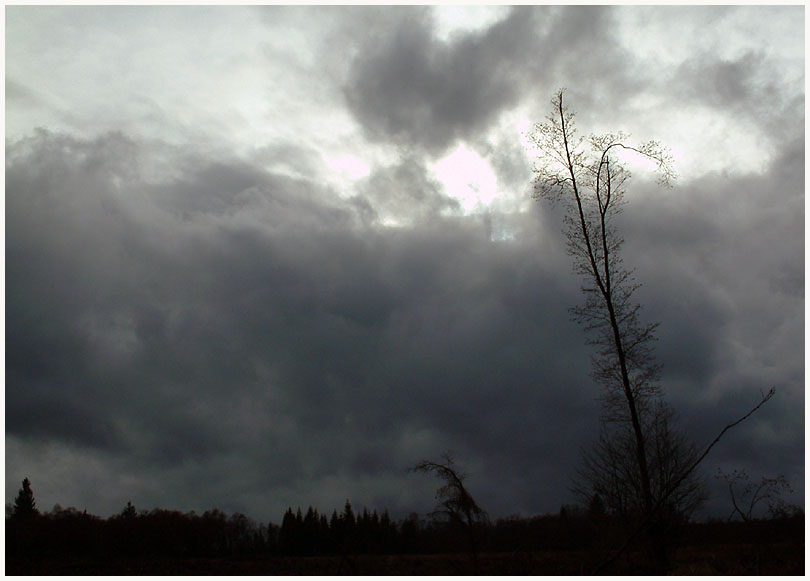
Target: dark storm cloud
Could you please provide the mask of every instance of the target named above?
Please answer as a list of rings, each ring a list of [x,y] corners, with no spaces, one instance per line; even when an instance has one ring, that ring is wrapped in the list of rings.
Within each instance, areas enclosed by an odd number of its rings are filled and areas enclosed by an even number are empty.
[[[803,447],[804,405],[804,234],[804,141],[788,141],[764,173],[712,174],[673,190],[636,192],[621,225],[626,238],[625,259],[637,268],[637,275],[644,286],[638,293],[648,319],[661,322],[656,349],[664,368],[662,384],[696,443],[705,445],[729,422],[737,418],[758,401],[760,394],[775,386],[778,396],[767,404],[767,409],[741,427],[714,451],[707,466],[737,467],[772,475],[784,473],[799,491],[804,485]],[[715,487],[714,503],[725,495]]]
[[[162,150],[160,164],[137,141],[113,134],[88,142],[42,132],[9,148],[7,175],[7,434],[24,442],[62,442],[118,458],[119,469],[142,484],[164,478],[178,488],[199,490],[183,501],[144,491],[144,498],[200,509],[225,494],[231,510],[262,511],[261,518],[275,517],[289,504],[337,506],[350,495],[359,503],[405,511],[420,508],[419,485],[401,493],[405,468],[422,458],[453,449],[471,469],[481,502],[496,514],[553,510],[565,499],[579,449],[591,440],[598,413],[582,334],[568,319],[567,308],[579,302],[578,281],[570,275],[556,218],[539,204],[528,214],[507,217],[520,235],[513,242],[493,242],[482,218],[434,216],[406,228],[384,229],[364,215],[358,200],[343,200],[313,183],[268,173],[237,161]],[[801,241],[787,234],[800,230],[799,151],[787,151],[773,167],[793,168],[777,177],[710,178],[687,189],[636,199],[626,220],[628,262],[639,265],[646,314],[662,322],[659,347],[665,389],[700,443],[737,413],[726,392],[735,383],[752,396],[776,382],[782,394],[769,411],[775,419],[802,400],[800,326],[783,318],[802,304]],[[797,448],[790,429],[760,436],[770,423],[760,418],[757,429],[738,436],[736,450],[747,449],[761,464],[800,479],[800,466],[770,465],[763,447]],[[372,175],[359,194],[385,205],[372,197],[377,188],[421,188],[434,193],[419,163],[409,162]],[[222,492],[235,467],[239,470],[239,493]],[[749,344],[758,357],[741,357],[735,348]],[[727,199],[736,200],[735,213],[724,219]],[[768,178],[778,194],[761,195]],[[199,470],[210,478],[200,491]],[[732,462],[736,456],[719,454],[715,460]]]
[[[553,90],[565,84],[584,133],[637,109],[658,116],[628,95],[660,84],[617,44],[611,8],[517,8],[486,30],[438,41],[426,8],[263,10],[268,22],[310,24],[320,33],[315,68],[301,75],[335,82],[316,97],[319,104],[344,97],[369,138],[400,149],[401,158],[377,165],[348,192],[332,191],[321,179],[324,158],[310,144],[275,141],[253,147],[250,160],[111,133],[89,140],[43,131],[6,147],[6,366],[7,500],[24,476],[33,477],[39,497],[109,515],[131,498],[136,505],[202,510],[215,506],[277,521],[288,505],[340,508],[345,500],[402,513],[430,510],[434,483],[404,473],[415,461],[454,450],[478,501],[494,515],[557,510],[568,494],[580,447],[590,443],[598,426],[598,392],[589,376],[589,349],[566,311],[582,299],[564,252],[559,214],[540,203],[523,213],[463,216],[429,172],[429,160],[461,138],[490,161],[502,190],[528,194],[531,175],[517,135],[489,131],[504,111],[536,100],[540,120]],[[662,322],[656,347],[664,369],[661,383],[692,437],[701,444],[754,403],[761,389],[776,385],[779,396],[711,456],[707,469],[721,465],[767,475],[786,473],[798,491],[803,485],[803,178],[804,172],[803,93],[769,85],[766,59],[755,52],[728,62],[704,56],[686,61],[654,107],[699,103],[702,110],[744,119],[773,140],[765,173],[691,175],[673,191],[654,190],[640,177],[621,222],[628,265],[637,267],[645,318]],[[61,453],[68,478],[48,478]],[[41,475],[15,473],[19,466],[43,466]],[[396,229],[385,227],[387,215],[404,218]]]
[[[197,381],[197,394],[216,387],[215,383],[250,373],[241,362],[228,360],[234,348],[229,342],[238,329],[228,324],[231,308],[240,314],[241,291],[269,292],[275,270],[295,269],[296,257],[273,256],[272,247],[266,251],[272,264],[254,273],[248,265],[261,243],[250,232],[249,214],[258,210],[275,217],[278,230],[289,230],[288,239],[305,238],[309,224],[301,216],[339,230],[343,226],[339,215],[319,206],[307,213],[305,196],[292,197],[283,190],[288,180],[261,175],[237,164],[230,168],[215,161],[194,169],[175,182],[170,198],[160,184],[150,188],[141,182],[114,187],[119,169],[127,162],[110,155],[110,143],[125,142],[120,150],[136,146],[124,138],[106,138],[91,144],[42,134],[36,144],[23,144],[36,152],[36,163],[12,164],[8,172],[8,269],[14,276],[7,290],[9,301],[19,306],[8,317],[9,328],[19,332],[10,372],[61,378],[58,385],[41,385],[40,389],[73,390],[75,400],[90,399],[103,406],[116,386],[104,385],[108,378],[126,384],[121,388],[141,404],[139,392],[163,399],[182,412],[190,395],[177,382]],[[198,362],[219,357],[224,359],[223,365],[204,370]],[[250,187],[258,185],[278,195],[252,194]],[[299,300],[294,288],[287,288],[287,300]],[[210,192],[217,191],[224,201],[216,204]],[[222,281],[216,269],[222,269],[228,279]],[[248,228],[247,234],[235,229],[240,225]],[[22,145],[11,154],[13,160]]]
[[[10,436],[29,441],[66,441],[126,458],[133,478],[190,462],[217,465],[217,458],[248,457],[257,468],[242,476],[248,496],[269,485],[290,486],[344,476],[352,482],[366,474],[399,478],[408,465],[447,448],[503,466],[529,457],[532,468],[515,472],[516,484],[568,461],[551,442],[568,441],[574,450],[582,441],[592,401],[571,386],[588,382],[586,373],[571,375],[580,341],[575,329],[567,327],[565,307],[577,286],[550,271],[533,246],[492,242],[479,218],[438,218],[392,232],[368,225],[351,200],[345,202],[310,183],[263,172],[240,163],[178,154],[169,164],[184,171],[164,179],[148,174],[148,157],[139,143],[116,134],[88,142],[41,132],[36,138],[10,145],[7,173],[7,328],[11,338],[7,355],[7,429]],[[367,192],[393,185],[423,187],[424,174],[407,163],[369,179]],[[288,502],[304,503],[356,494],[371,506],[384,492],[322,489],[318,498],[286,497]],[[530,231],[543,221],[541,213],[524,216]],[[490,504],[509,510],[508,495]],[[559,246],[544,250],[550,258],[559,253]],[[569,413],[582,418],[582,425],[565,418]],[[408,434],[426,434],[411,441]]]
[[[113,423],[97,414],[84,400],[77,403],[57,392],[45,401],[37,396],[42,392],[29,384],[29,388],[22,393],[18,393],[15,399],[14,413],[7,416],[6,431],[10,434],[37,433],[42,439],[61,441],[80,446],[88,446],[114,450],[121,444],[117,440]]]

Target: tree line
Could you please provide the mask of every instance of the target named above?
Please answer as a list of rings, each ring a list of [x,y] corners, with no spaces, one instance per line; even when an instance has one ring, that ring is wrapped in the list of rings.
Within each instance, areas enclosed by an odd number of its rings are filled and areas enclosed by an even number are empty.
[[[341,511],[333,510],[330,516],[311,506],[306,509],[288,507],[279,524],[258,522],[238,512],[230,515],[216,508],[200,513],[157,508],[140,511],[130,502],[117,514],[105,519],[87,512],[57,505],[43,514],[36,506],[30,482],[27,477],[14,504],[7,506],[6,531],[6,555],[9,560],[51,559],[88,557],[96,559],[163,558],[181,559],[274,556],[286,557],[463,553],[468,551],[465,524],[433,516],[422,518],[415,512],[395,521],[387,509],[380,512],[366,508],[356,512],[348,499]],[[564,507],[559,514],[528,518],[512,517],[476,523],[476,532],[483,551],[499,552],[503,551],[575,548],[592,538],[595,530],[588,522],[587,513],[575,507]]]
[[[59,507],[43,513],[37,508],[30,482],[27,477],[13,505],[7,505],[6,532],[6,558],[9,572],[23,571],[33,562],[79,562],[83,560],[106,562],[152,559],[190,560],[197,559],[240,559],[337,556],[349,560],[362,555],[404,555],[461,554],[470,557],[474,572],[478,553],[525,554],[542,551],[585,551],[596,561],[613,550],[624,526],[621,516],[610,512],[602,499],[596,495],[587,506],[563,505],[558,513],[526,517],[462,520],[434,511],[422,519],[416,512],[394,521],[387,510],[355,511],[348,499],[341,512],[321,513],[316,507],[286,509],[280,524],[260,523],[240,513],[228,514],[215,508],[201,514],[158,508],[138,511],[130,501],[120,512],[106,519],[74,508]],[[760,539],[800,535],[804,525],[803,512],[779,505],[780,511],[771,511],[770,520],[751,519],[730,523],[690,523],[683,520],[677,528],[671,528],[669,542],[675,545],[690,539],[705,542],[737,542],[754,534]],[[468,541],[473,535],[476,543],[472,553]],[[749,498],[740,489],[738,499]]]

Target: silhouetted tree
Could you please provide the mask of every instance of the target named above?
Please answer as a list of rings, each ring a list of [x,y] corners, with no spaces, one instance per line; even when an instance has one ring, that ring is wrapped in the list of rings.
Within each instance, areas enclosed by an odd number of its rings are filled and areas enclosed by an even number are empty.
[[[293,513],[291,506],[284,514],[279,534],[279,548],[283,555],[296,555],[300,554],[301,548],[301,529],[303,525],[300,508],[297,513]]]
[[[592,495],[592,496],[588,506],[588,518],[593,521],[597,522],[603,518],[604,518],[606,512],[604,503],[601,496],[597,493]]]
[[[659,511],[660,517],[658,525],[662,527],[661,535],[674,533],[676,528],[689,517],[705,498],[704,488],[700,479],[690,475],[674,491],[668,492],[674,483],[695,459],[697,455],[694,445],[672,424],[673,413],[663,401],[657,401],[652,413],[642,417],[648,457],[652,477],[651,492],[656,502],[668,495]],[[583,451],[581,464],[572,489],[585,501],[598,497],[604,508],[627,524],[634,523],[643,504],[641,495],[640,474],[633,457],[635,438],[626,424],[609,428],[603,423],[597,442],[590,448]]]
[[[735,516],[739,516],[743,521],[750,521],[753,517],[755,508],[762,503],[767,503],[769,513],[772,517],[780,515],[785,512],[784,508],[786,503],[782,498],[782,494],[794,492],[783,474],[773,478],[762,477],[758,483],[750,481],[748,473],[744,470],[734,470],[728,474],[719,469],[717,477],[726,481],[733,509],[727,520],[731,521]]]
[[[356,517],[351,502],[347,499],[339,519],[340,525],[341,552],[345,554],[356,551],[356,532],[357,526]]]
[[[267,531],[266,547],[268,552],[271,554],[277,554],[279,551],[279,538],[280,526],[273,523],[274,522],[269,522],[266,527]]]
[[[124,519],[131,519],[136,517],[137,513],[136,509],[132,503],[128,501],[126,506],[120,514],[120,517]]]
[[[397,532],[395,523],[392,522],[388,509],[385,508],[379,518],[379,535],[378,539],[380,552],[386,554],[393,553],[395,544]]]
[[[351,530],[355,526],[356,522],[355,515],[351,504],[348,498],[344,506],[344,510],[342,514],[342,519],[346,527]]]
[[[479,569],[478,560],[478,530],[481,525],[488,522],[488,514],[475,501],[463,484],[466,475],[457,469],[451,456],[446,452],[443,457],[444,462],[423,461],[417,464],[412,470],[434,475],[444,481],[444,485],[437,490],[436,499],[440,501],[431,514],[435,516],[443,515],[449,518],[450,522],[460,524],[467,531],[473,563],[476,573]]]
[[[37,508],[30,480],[26,477],[22,482],[22,487],[19,491],[17,496],[14,501],[12,511],[12,517],[19,519],[25,519],[35,517],[40,514]]]
[[[255,548],[254,543],[255,526],[246,515],[240,513],[236,513],[231,515],[227,522],[225,530],[226,536],[226,546],[229,553],[242,555],[253,552]]]
[[[748,473],[744,470],[734,470],[728,474],[719,469],[717,477],[726,481],[733,509],[727,520],[731,522],[735,517],[739,517],[754,534],[754,539],[752,555],[753,562],[744,567],[753,574],[761,575],[762,557],[765,550],[771,543],[771,538],[774,532],[772,527],[760,528],[755,525],[762,524],[754,520],[755,510],[759,504],[767,504],[769,516],[773,519],[788,517],[787,505],[782,498],[782,494],[792,492],[789,482],[782,474],[774,478],[762,477],[759,482],[750,481]],[[778,528],[783,528],[784,523],[776,520]]]
[[[639,304],[632,298],[638,287],[632,271],[623,266],[620,251],[623,241],[612,221],[622,210],[625,184],[631,175],[620,157],[628,152],[656,163],[662,185],[667,185],[674,177],[671,155],[655,140],[635,146],[629,144],[627,135],[619,133],[592,136],[587,140],[576,135],[573,113],[564,105],[564,90],[559,90],[552,100],[553,112],[544,123],[537,124],[531,138],[539,151],[535,171],[535,195],[563,205],[568,252],[573,258],[575,272],[583,276],[584,305],[570,309],[575,319],[584,325],[596,350],[593,360],[593,376],[602,386],[602,435],[592,455],[585,458],[584,477],[596,477],[589,495],[598,491],[610,505],[604,489],[613,489],[621,482],[633,490],[616,493],[616,503],[627,514],[636,513],[640,529],[646,530],[649,547],[659,570],[667,566],[662,520],[667,507],[672,508],[672,497],[685,487],[690,489],[695,468],[726,430],[743,420],[772,396],[773,390],[761,399],[760,404],[738,421],[728,425],[699,457],[692,446],[674,427],[671,414],[665,413],[658,381],[660,367],[655,361],[652,345],[657,323],[642,323]]]
[[[316,529],[316,550],[322,554],[328,553],[332,548],[332,543],[329,528],[329,522],[326,515],[321,514],[318,519]]]
[[[591,342],[599,347],[594,361],[594,376],[603,386],[604,420],[615,424],[630,423],[634,440],[635,470],[639,471],[637,482],[642,509],[649,514],[654,502],[642,417],[659,391],[655,381],[659,372],[651,350],[656,324],[642,324],[639,315],[640,306],[631,300],[637,287],[630,270],[623,268],[619,252],[622,242],[611,221],[621,210],[623,185],[630,175],[616,155],[622,150],[631,150],[657,162],[665,182],[671,177],[670,158],[655,141],[638,147],[625,146],[626,136],[620,133],[590,137],[590,152],[584,147],[585,139],[576,135],[574,115],[564,106],[562,89],[552,101],[554,112],[545,123],[536,125],[532,138],[540,153],[535,169],[535,196],[563,203],[566,211],[564,219],[569,254],[574,258],[574,269],[588,281],[583,288],[586,298],[585,305],[571,309],[575,318],[584,323],[593,336]]]
[[[204,512],[200,520],[199,526],[202,530],[201,535],[201,543],[205,546],[206,552],[214,554],[224,554],[226,550],[226,537],[227,517],[225,513],[218,509],[211,509]]]
[[[419,541],[419,535],[421,531],[419,516],[417,513],[412,512],[404,519],[399,523],[399,537],[398,542],[401,552],[406,553],[418,553],[421,548]]]

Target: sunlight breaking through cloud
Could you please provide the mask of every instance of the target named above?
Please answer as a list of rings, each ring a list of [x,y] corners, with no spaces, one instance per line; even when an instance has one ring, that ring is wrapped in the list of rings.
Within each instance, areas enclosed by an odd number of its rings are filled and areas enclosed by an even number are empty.
[[[497,177],[488,162],[478,154],[464,145],[460,145],[452,152],[431,166],[431,170],[443,186],[447,194],[460,202],[463,211],[468,214],[484,211],[495,199],[497,195]]]

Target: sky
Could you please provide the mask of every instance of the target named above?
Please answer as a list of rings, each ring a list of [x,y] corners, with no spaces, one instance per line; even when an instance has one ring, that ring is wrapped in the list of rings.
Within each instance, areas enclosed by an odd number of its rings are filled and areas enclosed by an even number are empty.
[[[106,518],[132,502],[138,509],[223,510],[278,524],[286,508],[312,505],[327,514],[349,501],[399,517],[432,510],[437,483],[407,468],[450,451],[467,476],[468,489],[492,517],[549,513],[576,500],[570,490],[581,450],[595,440],[599,425],[599,389],[590,376],[591,346],[567,310],[581,303],[580,281],[566,255],[560,210],[533,198],[533,155],[526,135],[551,112],[550,98],[562,86],[582,134],[623,130],[640,142],[655,138],[670,147],[679,177],[673,188],[661,189],[644,167],[635,168],[620,221],[625,263],[636,270],[643,320],[660,322],[655,354],[663,367],[660,385],[690,438],[701,448],[775,386],[777,395],[749,420],[726,435],[702,465],[709,495],[703,514],[726,515],[732,507],[716,471],[746,470],[754,479],[784,475],[796,491],[786,500],[804,506],[804,6],[584,7],[6,6],[5,119],[5,496],[10,503],[28,476],[41,509],[73,506]]]

